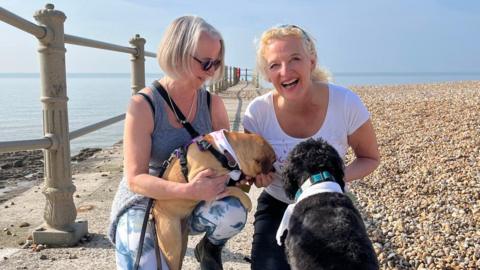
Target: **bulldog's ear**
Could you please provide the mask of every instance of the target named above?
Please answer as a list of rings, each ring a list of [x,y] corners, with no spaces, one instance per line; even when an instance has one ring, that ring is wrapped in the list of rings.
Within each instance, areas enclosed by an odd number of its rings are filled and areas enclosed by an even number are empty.
[[[249,137],[244,133],[237,132],[231,131],[226,131],[225,129],[224,134],[230,144],[244,140]]]
[[[230,144],[234,141],[236,140],[236,134],[235,132],[231,132],[226,130],[222,131],[224,132],[225,137]]]

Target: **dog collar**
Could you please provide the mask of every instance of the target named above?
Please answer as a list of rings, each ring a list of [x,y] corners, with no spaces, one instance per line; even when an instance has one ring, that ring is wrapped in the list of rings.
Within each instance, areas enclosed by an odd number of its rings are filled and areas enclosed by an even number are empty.
[[[305,181],[296,193],[295,198],[296,201],[304,191],[311,186],[315,184],[323,182],[328,181],[336,182],[334,177],[327,171],[323,171],[323,172],[318,173],[311,176]]]
[[[332,192],[343,193],[341,188],[339,184],[334,181],[318,180],[315,185],[312,185],[297,197],[294,203],[289,205],[286,209],[276,233],[276,237],[277,243],[280,247],[282,244],[282,237],[284,236],[285,230],[288,230],[291,216],[297,204],[308,197],[316,195],[321,193]]]

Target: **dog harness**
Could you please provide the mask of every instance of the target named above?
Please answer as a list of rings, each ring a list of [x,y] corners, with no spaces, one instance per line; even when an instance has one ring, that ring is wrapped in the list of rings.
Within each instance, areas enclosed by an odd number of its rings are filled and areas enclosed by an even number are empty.
[[[301,187],[297,192],[295,199],[295,203],[289,205],[286,209],[276,234],[277,245],[282,246],[282,237],[284,233],[288,228],[290,219],[295,207],[299,202],[308,197],[321,193],[327,192],[331,192],[344,193],[344,192],[340,185],[336,182],[334,178],[328,171],[324,171],[317,174],[313,175],[304,182]]]

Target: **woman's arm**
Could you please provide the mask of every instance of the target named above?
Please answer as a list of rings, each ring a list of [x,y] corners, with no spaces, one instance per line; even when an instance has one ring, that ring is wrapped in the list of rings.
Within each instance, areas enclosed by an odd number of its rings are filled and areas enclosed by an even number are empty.
[[[380,156],[373,126],[370,120],[368,120],[348,137],[348,143],[352,148],[356,158],[345,168],[345,181],[348,182],[358,179],[360,179],[368,175],[376,169],[380,163]]]
[[[137,95],[132,97],[126,114],[124,132],[124,169],[130,191],[152,198],[159,200],[165,200],[179,198],[187,198],[199,200],[212,200],[218,194],[224,190],[224,184],[226,180],[226,176],[216,177],[214,172],[208,170],[202,172],[197,175],[198,181],[193,181],[187,184],[166,181],[162,181],[157,177],[148,174],[148,165],[150,157],[151,141],[151,135],[153,131],[153,114],[147,102],[142,97]]]
[[[212,99],[211,100],[211,106],[210,110],[212,122],[212,127],[214,131],[222,129],[230,130],[230,124],[226,108],[223,101],[220,96],[212,94],[211,95]]]

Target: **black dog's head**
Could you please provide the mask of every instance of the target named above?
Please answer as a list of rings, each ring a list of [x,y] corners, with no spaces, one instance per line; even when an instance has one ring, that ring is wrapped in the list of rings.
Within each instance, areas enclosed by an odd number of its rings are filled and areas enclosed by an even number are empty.
[[[290,199],[294,199],[296,193],[301,186],[310,176],[326,170],[332,175],[343,190],[345,184],[343,179],[344,175],[344,165],[343,161],[335,149],[325,141],[322,139],[309,139],[296,145],[288,155],[287,162],[282,175],[284,182],[284,187],[287,195]]]

